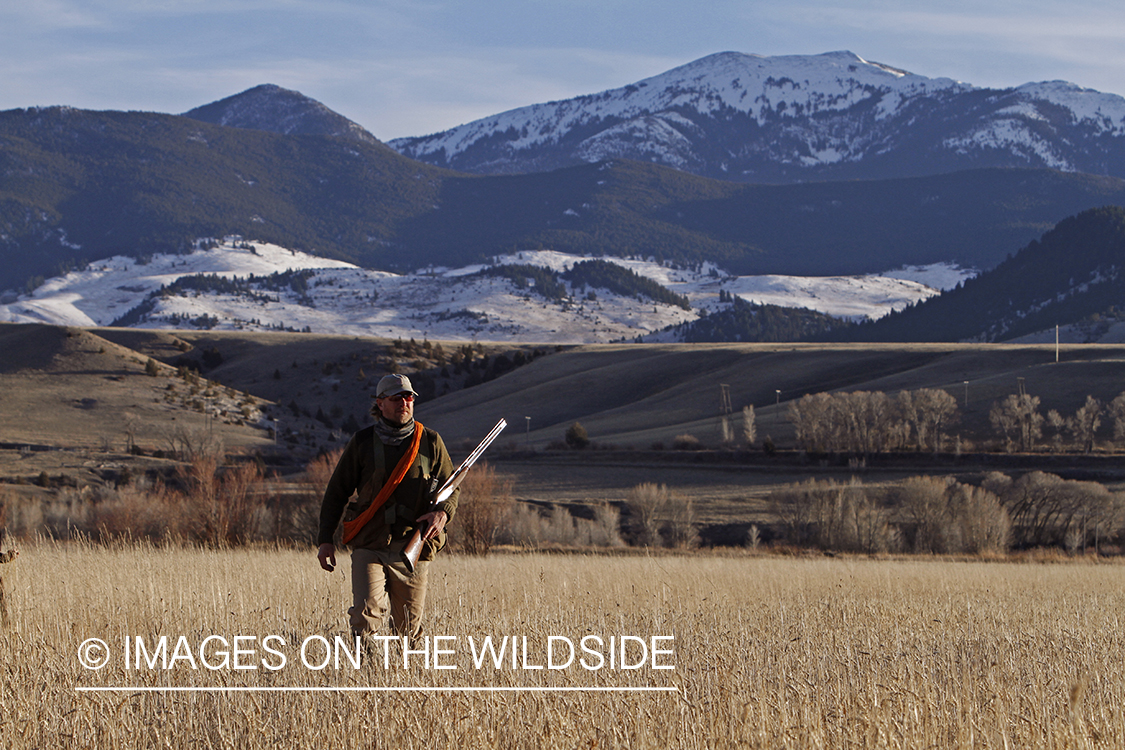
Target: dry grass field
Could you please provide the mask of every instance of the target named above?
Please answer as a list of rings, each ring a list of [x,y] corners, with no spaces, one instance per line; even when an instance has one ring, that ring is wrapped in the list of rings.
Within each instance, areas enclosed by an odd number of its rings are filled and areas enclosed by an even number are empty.
[[[340,668],[309,669],[300,662],[299,644],[309,637],[343,635],[348,592],[345,562],[333,575],[318,570],[311,551],[249,549],[214,551],[38,542],[25,547],[17,560],[2,567],[12,623],[0,637],[0,747],[200,747],[833,748],[1117,748],[1125,746],[1125,651],[1120,620],[1125,602],[1125,567],[1107,562],[1042,563],[693,555],[628,557],[541,555],[446,556],[434,564],[427,630],[432,646],[449,650],[429,665],[417,654],[404,670],[399,647],[392,647],[388,669],[378,649],[357,670],[344,658]],[[588,636],[674,636],[669,653],[636,669],[545,668],[544,647],[551,635],[577,643]],[[474,666],[470,645],[488,636],[528,638],[519,664]],[[124,638],[152,643],[167,635],[171,668],[124,667]],[[221,666],[222,641],[202,642],[211,635],[242,639],[241,669],[192,667],[186,651]],[[109,643],[109,664],[96,672],[79,666],[79,646],[90,637]],[[79,691],[81,687],[222,688],[218,691]],[[591,692],[588,688],[674,688],[670,691]],[[263,648],[269,645],[289,659],[279,670],[280,660]],[[463,688],[517,688],[521,690],[469,692]],[[257,688],[299,688],[303,691],[265,692]]]
[[[346,632],[347,561],[332,575],[320,571],[310,551],[254,546],[229,550],[25,541],[19,559],[0,567],[10,625],[0,632],[0,747],[396,747],[1125,748],[1125,654],[1120,619],[1125,601],[1125,563],[1060,557],[1043,562],[758,555],[752,550],[686,553],[445,555],[432,569],[426,653],[403,656],[401,645],[365,652],[358,668],[347,660],[319,669],[305,665]],[[708,461],[648,447],[686,432],[716,446],[719,385],[728,384],[733,408],[756,405],[759,438],[770,433],[783,448],[793,429],[774,406],[812,392],[946,387],[964,408],[960,430],[980,447],[987,439],[989,405],[1023,386],[1050,407],[1072,414],[1090,393],[1107,402],[1122,391],[1125,346],[1068,346],[1056,365],[1052,347],[987,345],[832,346],[830,345],[595,346],[553,351],[498,378],[419,403],[419,419],[441,431],[457,457],[502,415],[512,425],[494,459],[519,500],[566,505],[620,501],[641,482],[661,482],[696,503],[699,527],[765,522],[770,489],[807,479],[850,475],[853,470],[803,458]],[[89,487],[111,488],[123,475],[172,472],[178,461],[163,455],[172,435],[217,432],[228,451],[261,456],[292,473],[319,449],[345,438],[342,416],[365,413],[371,386],[387,365],[413,372],[391,342],[298,334],[191,333],[0,326],[0,475],[10,523],[23,503],[70,503]],[[1104,446],[1096,456],[1032,454],[1014,458],[1017,471],[1064,468],[1112,485],[1123,477]],[[275,442],[243,412],[271,403],[300,439]],[[543,450],[579,420],[599,446],[587,452]],[[948,457],[921,471],[961,475],[994,470],[994,454],[979,454],[978,465]],[[167,363],[214,350],[223,358],[201,382]],[[899,481],[919,467],[890,464],[861,469],[869,486]],[[521,646],[497,664],[476,658],[484,638]],[[105,641],[108,664],[94,671],[79,663],[91,638]],[[556,670],[562,644],[594,646]]]

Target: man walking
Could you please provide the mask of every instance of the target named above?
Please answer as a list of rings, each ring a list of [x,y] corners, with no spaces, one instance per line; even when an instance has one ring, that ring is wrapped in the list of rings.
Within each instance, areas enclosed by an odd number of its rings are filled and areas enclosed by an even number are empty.
[[[456,491],[436,509],[430,511],[431,493],[453,473],[452,461],[439,434],[414,420],[415,393],[407,376],[389,375],[379,381],[372,413],[376,423],[356,433],[346,446],[325,491],[320,515],[318,559],[323,569],[333,571],[336,564],[333,537],[343,517],[343,541],[351,545],[353,603],[349,611],[352,632],[358,635],[379,631],[389,615],[393,633],[415,640],[421,636],[428,563],[445,544],[445,526],[455,513],[458,495]],[[416,528],[423,527],[423,551],[412,574],[403,560],[402,550]],[[359,494],[353,503],[347,503],[354,492]]]

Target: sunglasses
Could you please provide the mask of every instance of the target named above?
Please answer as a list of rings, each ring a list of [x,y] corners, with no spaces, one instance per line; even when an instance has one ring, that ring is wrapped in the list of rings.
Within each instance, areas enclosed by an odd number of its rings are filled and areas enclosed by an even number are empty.
[[[403,393],[394,395],[382,397],[385,399],[393,401],[409,402],[413,402],[415,400],[415,396],[412,394]]]

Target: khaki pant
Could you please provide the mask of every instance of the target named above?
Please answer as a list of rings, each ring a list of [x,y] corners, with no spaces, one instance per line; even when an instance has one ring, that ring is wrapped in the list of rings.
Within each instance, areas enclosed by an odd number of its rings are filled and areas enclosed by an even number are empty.
[[[401,542],[386,550],[353,549],[351,553],[353,604],[348,610],[352,632],[359,635],[378,632],[385,625],[389,613],[392,633],[399,636],[409,636],[413,642],[421,637],[428,562],[419,562],[413,575],[408,572],[402,560]]]

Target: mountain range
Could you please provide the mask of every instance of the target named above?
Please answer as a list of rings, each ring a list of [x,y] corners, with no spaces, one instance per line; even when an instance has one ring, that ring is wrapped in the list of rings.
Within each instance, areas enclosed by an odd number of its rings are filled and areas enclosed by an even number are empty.
[[[1125,203],[1125,179],[1052,170],[992,169],[895,180],[759,185],[712,180],[662,166],[620,159],[543,173],[486,177],[465,175],[413,161],[382,145],[338,136],[283,134],[215,125],[180,116],[146,113],[94,112],[58,107],[0,113],[0,289],[32,288],[46,278],[116,254],[140,257],[160,252],[186,252],[201,238],[237,235],[374,269],[407,272],[431,265],[457,267],[522,250],[550,249],[577,255],[651,258],[690,267],[711,261],[734,274],[829,275],[875,273],[902,266],[948,262],[981,269],[992,267],[1064,218],[1091,207]]]
[[[735,276],[870,274],[906,265],[952,264],[985,270],[1001,264],[1067,217],[1096,207],[1125,204],[1125,99],[1058,82],[995,90],[919,76],[846,53],[771,58],[723,52],[618,90],[515,110],[433,136],[382,143],[361,127],[298,92],[266,84],[178,115],[84,111],[61,106],[0,113],[0,288],[32,290],[46,278],[118,255],[144,260],[156,253],[189,253],[204,238],[238,236],[375,270],[401,273],[488,263],[496,256],[548,250],[579,256],[629,258],[697,271],[709,264]]]
[[[752,182],[900,178],[987,167],[1026,167],[1125,176],[1125,99],[1060,81],[1036,83],[1005,89],[984,89],[946,78],[930,78],[864,59],[845,51],[811,56],[766,57],[730,52],[716,54],[621,88],[561,101],[532,105],[491,116],[432,135],[396,139],[389,144],[405,155],[435,165],[478,174],[527,173],[616,158],[651,162],[718,179]]]

